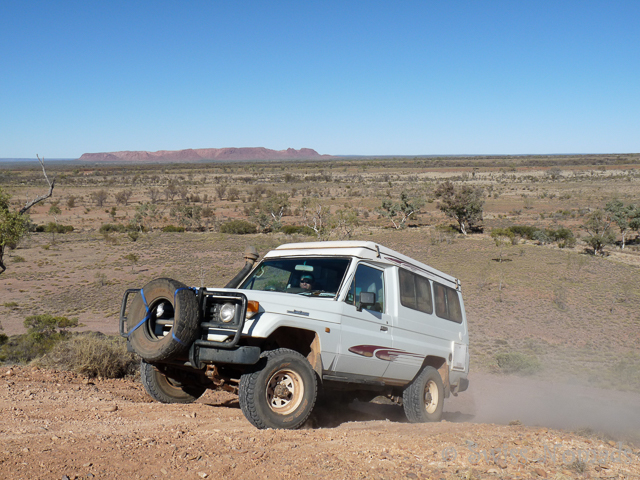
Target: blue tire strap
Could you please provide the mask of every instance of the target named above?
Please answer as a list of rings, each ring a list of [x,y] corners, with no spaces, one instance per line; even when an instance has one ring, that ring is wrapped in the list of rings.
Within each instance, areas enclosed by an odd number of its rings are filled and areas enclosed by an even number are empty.
[[[148,304],[144,295],[143,289],[141,289],[140,294],[144,304],[146,310],[146,314],[144,318],[135,326],[128,332],[127,337],[131,336],[131,334],[148,320],[149,320],[151,313]],[[195,291],[195,288],[182,287],[175,290],[174,295],[174,306],[176,303],[177,297],[177,293],[182,290],[190,290]],[[172,338],[182,345],[187,346],[188,344],[180,340],[175,334],[173,327],[171,330]]]
[[[144,295],[143,289],[141,289],[140,292],[141,297],[144,303],[145,308],[147,313],[146,314],[146,315],[136,326],[131,329],[127,335],[127,337],[130,337],[132,333],[136,330],[148,320],[151,314],[146,299]]]

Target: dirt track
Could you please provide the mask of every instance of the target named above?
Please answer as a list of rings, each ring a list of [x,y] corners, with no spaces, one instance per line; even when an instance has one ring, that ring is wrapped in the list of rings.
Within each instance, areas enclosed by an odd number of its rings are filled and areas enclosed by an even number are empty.
[[[640,474],[640,450],[635,446],[592,435],[588,437],[544,427],[469,423],[478,415],[489,415],[476,407],[483,390],[500,396],[502,387],[489,388],[491,378],[476,377],[476,395],[451,401],[446,405],[445,421],[435,424],[407,424],[398,406],[354,403],[350,408],[339,411],[318,410],[306,427],[297,431],[256,430],[244,418],[233,395],[223,392],[209,392],[194,405],[164,405],[151,402],[139,383],[127,380],[88,380],[70,373],[15,367],[0,369],[0,439],[0,478],[23,479],[106,478],[389,478],[638,478]],[[610,407],[638,404],[634,394],[622,397],[616,405],[605,399]],[[576,463],[579,454],[584,461],[587,451],[591,454],[586,464]]]

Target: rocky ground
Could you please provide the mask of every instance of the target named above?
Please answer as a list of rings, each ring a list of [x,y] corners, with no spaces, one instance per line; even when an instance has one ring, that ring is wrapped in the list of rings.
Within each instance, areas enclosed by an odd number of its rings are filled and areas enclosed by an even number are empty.
[[[544,423],[543,418],[511,418],[530,411],[520,398],[530,398],[526,388],[539,392],[539,398],[531,399],[545,416],[545,392],[536,384],[513,385],[502,377],[480,376],[470,377],[476,389],[447,402],[444,422],[432,424],[407,424],[399,407],[392,405],[355,403],[339,412],[319,408],[304,428],[297,431],[257,430],[244,419],[235,397],[227,392],[209,392],[192,405],[165,405],[152,402],[136,380],[91,380],[69,373],[26,367],[4,367],[0,372],[0,479],[149,478],[337,478],[413,479],[486,478],[640,478],[640,449],[622,433],[610,432],[606,437],[591,428],[589,408],[600,404],[603,410],[634,413],[640,403],[636,394],[603,398],[603,392],[571,392],[554,389],[558,395],[580,400],[574,411],[585,413],[583,429],[579,432],[522,424]],[[494,411],[478,408],[478,403],[494,403],[508,383],[517,393],[511,410],[498,404]],[[474,423],[485,418],[498,418],[499,409],[507,412],[501,423]],[[637,413],[627,423],[630,433],[637,427]],[[564,417],[571,421],[570,408],[553,422]]]

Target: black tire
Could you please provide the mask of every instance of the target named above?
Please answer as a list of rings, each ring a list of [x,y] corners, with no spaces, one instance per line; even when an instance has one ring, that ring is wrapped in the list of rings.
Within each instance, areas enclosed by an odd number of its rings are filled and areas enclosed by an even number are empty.
[[[169,378],[152,365],[142,360],[140,370],[142,384],[149,395],[158,402],[165,403],[180,403],[184,404],[193,402],[202,396],[206,390],[205,386],[180,384],[177,380]]]
[[[444,387],[442,379],[438,371],[434,367],[426,366],[405,389],[403,393],[403,406],[407,419],[413,423],[436,422],[440,421],[442,416],[444,401]]]
[[[243,414],[254,426],[260,429],[270,428],[279,429],[296,429],[302,426],[309,416],[315,404],[317,393],[317,380],[315,372],[305,357],[291,349],[278,349],[261,353],[261,359],[252,369],[241,376],[239,388],[239,401]]]
[[[167,278],[158,278],[145,285],[142,290],[144,297],[138,292],[131,304],[127,320],[129,331],[128,337],[131,345],[138,355],[149,362],[156,362],[178,357],[186,353],[199,333],[199,318],[198,303],[194,292],[180,282]],[[164,311],[164,315],[158,315],[160,305]]]

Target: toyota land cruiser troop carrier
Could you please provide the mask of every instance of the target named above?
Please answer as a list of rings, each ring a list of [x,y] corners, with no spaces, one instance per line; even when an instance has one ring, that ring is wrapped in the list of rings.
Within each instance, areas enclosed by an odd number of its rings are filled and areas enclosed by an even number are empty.
[[[459,280],[374,242],[347,241],[284,244],[266,254],[256,266],[257,254],[251,247],[245,254],[245,267],[223,288],[191,288],[175,280],[160,277],[142,288],[125,291],[120,314],[120,333],[127,338],[128,349],[141,356],[141,382],[151,397],[164,403],[190,403],[211,387],[237,392],[243,414],[256,428],[298,428],[307,420],[319,394],[333,401],[370,400],[382,394],[402,405],[410,422],[440,421],[445,397],[467,390],[469,365],[467,324]]]

